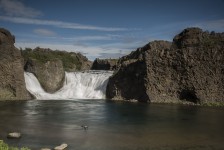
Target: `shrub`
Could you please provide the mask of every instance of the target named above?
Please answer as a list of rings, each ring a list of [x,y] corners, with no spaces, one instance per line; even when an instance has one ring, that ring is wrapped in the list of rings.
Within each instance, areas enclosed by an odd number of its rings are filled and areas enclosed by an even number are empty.
[[[31,150],[29,148],[25,147],[20,148],[8,146],[7,144],[2,141],[4,140],[0,140],[0,150]]]
[[[62,61],[65,71],[67,71],[76,67],[77,70],[79,70],[81,69],[82,61],[87,61],[88,59],[79,53],[70,52],[62,51],[57,51],[59,50],[54,51],[49,49],[43,49],[38,47],[33,50],[29,48],[25,48],[24,50],[21,50],[21,53],[24,59],[24,63],[25,62],[30,58],[38,60],[41,63],[45,63],[48,61],[52,61],[58,59],[59,59]]]

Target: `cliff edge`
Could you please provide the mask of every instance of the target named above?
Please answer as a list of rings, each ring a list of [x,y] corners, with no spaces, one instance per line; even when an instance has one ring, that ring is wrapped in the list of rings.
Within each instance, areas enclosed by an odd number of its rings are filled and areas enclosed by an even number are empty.
[[[29,94],[26,89],[24,76],[23,65],[23,59],[20,52],[14,45],[15,41],[15,37],[8,31],[6,29],[0,28],[0,100],[24,100],[31,99],[30,95]]]

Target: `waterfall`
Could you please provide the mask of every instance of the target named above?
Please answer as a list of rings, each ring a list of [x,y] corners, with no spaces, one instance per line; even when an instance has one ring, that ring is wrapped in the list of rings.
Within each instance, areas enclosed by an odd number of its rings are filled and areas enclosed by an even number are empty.
[[[108,82],[108,78],[112,75],[112,71],[87,71],[85,72],[66,72],[65,75],[65,79],[63,87],[58,91],[52,94],[44,91],[36,77],[31,73],[26,72],[24,73],[26,85],[27,90],[32,94],[38,99],[46,100],[49,99],[104,99],[105,97],[106,87]]]

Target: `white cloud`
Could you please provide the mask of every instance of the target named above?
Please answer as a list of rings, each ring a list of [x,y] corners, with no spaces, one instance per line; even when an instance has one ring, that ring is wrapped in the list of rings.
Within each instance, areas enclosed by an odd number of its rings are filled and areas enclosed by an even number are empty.
[[[113,39],[109,36],[79,36],[77,37],[63,37],[64,40],[71,41],[92,41],[107,40],[111,40]]]
[[[0,7],[6,14],[7,15],[12,16],[29,17],[36,17],[41,15],[43,14],[39,11],[24,5],[23,3],[17,0],[0,0]]]
[[[51,37],[56,35],[56,33],[50,30],[46,29],[34,29],[36,30],[32,31],[38,35],[44,36]]]
[[[6,21],[14,23],[24,24],[41,25],[54,26],[59,28],[74,29],[90,30],[105,31],[126,31],[129,29],[125,28],[121,28],[107,27],[103,27],[87,25],[75,23],[67,22],[58,21],[50,20],[35,19],[31,18],[18,17],[0,16],[0,20]]]
[[[122,49],[115,46],[107,47],[107,45],[91,46],[78,45],[66,44],[45,43],[35,42],[19,41],[17,42],[16,42],[15,46],[19,48],[34,48],[38,47],[45,48],[49,48],[53,50],[63,50],[73,52],[80,52],[84,54],[91,60],[93,60],[96,58],[117,58],[129,53],[129,52],[133,50],[134,49],[128,49],[130,50],[124,49]]]

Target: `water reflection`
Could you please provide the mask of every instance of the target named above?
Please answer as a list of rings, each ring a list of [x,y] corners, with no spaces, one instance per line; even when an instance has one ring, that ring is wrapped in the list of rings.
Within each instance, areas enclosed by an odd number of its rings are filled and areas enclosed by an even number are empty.
[[[79,100],[69,101],[51,100],[49,101],[34,101],[12,102],[0,102],[0,138],[13,145],[27,145],[34,149],[39,149],[42,147],[52,147],[66,141],[69,145],[69,149],[72,150],[76,149],[80,150],[99,149],[105,149],[109,150],[116,149],[129,149],[133,150],[138,149],[175,149],[223,149],[224,133],[223,129],[224,123],[224,108],[211,108],[190,106],[176,105],[147,104],[137,103],[115,102],[99,100]],[[21,132],[23,136],[20,140],[9,140],[5,138],[7,133],[15,130]],[[89,126],[89,130],[86,131],[81,128],[82,123]]]

